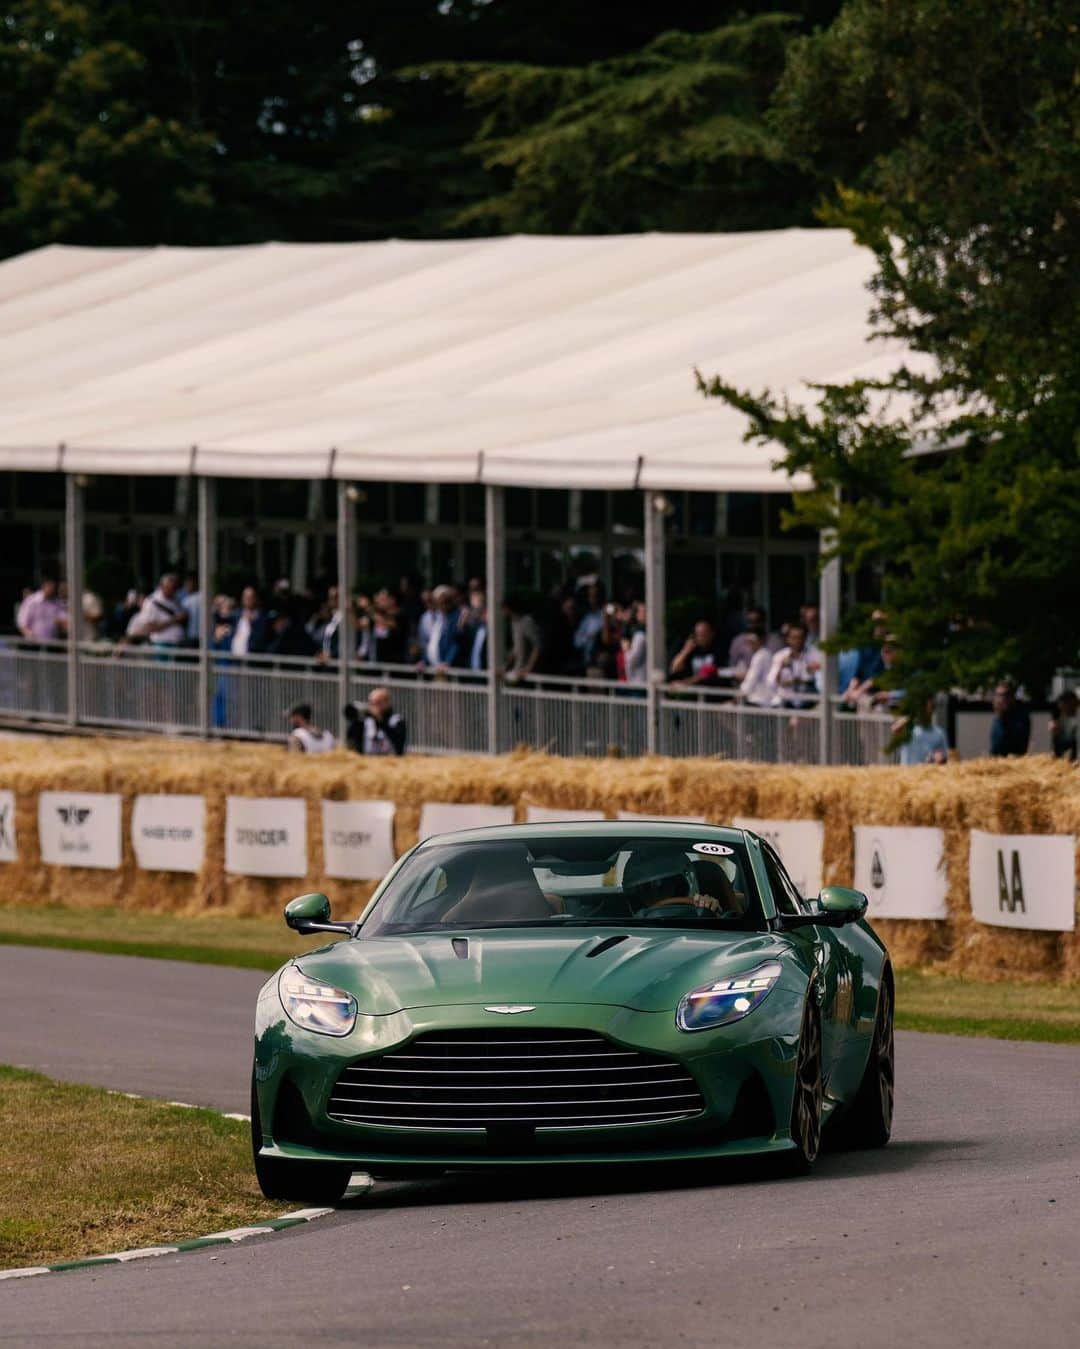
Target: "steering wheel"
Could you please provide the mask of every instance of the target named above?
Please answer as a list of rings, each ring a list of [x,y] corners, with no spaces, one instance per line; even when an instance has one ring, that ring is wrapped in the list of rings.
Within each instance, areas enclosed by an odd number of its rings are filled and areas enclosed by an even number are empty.
[[[724,913],[724,906],[712,896],[698,895],[692,897],[682,897],[663,899],[636,911],[634,917],[646,919],[656,916],[660,918],[673,917],[679,918],[686,917],[697,918],[707,916],[715,916]]]

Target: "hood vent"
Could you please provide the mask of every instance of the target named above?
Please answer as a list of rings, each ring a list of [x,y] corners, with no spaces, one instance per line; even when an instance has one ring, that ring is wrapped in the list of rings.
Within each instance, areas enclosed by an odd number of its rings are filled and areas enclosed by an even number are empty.
[[[607,952],[620,943],[627,939],[627,934],[621,934],[606,938],[587,953],[586,958],[594,958]]]

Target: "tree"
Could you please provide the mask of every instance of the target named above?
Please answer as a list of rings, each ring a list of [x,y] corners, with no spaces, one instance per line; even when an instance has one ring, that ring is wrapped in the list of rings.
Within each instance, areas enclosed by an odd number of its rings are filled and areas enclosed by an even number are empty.
[[[1080,254],[1080,88],[1075,78],[1080,46],[1074,6],[1053,0],[850,0],[829,30],[793,43],[770,123],[790,153],[840,182],[823,212],[830,223],[848,226],[876,255],[873,316],[878,332],[904,339],[914,355],[888,380],[822,389],[816,409],[736,389],[719,375],[704,386],[748,415],[750,437],[779,445],[786,468],[811,473],[818,489],[797,499],[796,518],[836,532],[836,553],[853,569],[872,562],[886,566],[885,603],[902,649],[896,672],[910,708],[935,688],[978,687],[1010,673],[1040,693],[1056,668],[1076,661],[1080,569],[1080,296],[1075,263]],[[845,620],[841,646],[868,638],[868,613],[858,608]]]
[[[66,0],[44,0],[10,7],[0,27],[0,121],[3,155],[0,165],[0,237],[17,246],[69,238],[88,243],[162,242],[204,237],[214,200],[205,180],[214,151],[214,138],[150,109],[146,95],[151,78],[147,58],[123,40],[111,40],[97,30],[91,10]]]
[[[460,225],[506,231],[603,233],[654,229],[701,230],[761,228],[809,220],[813,179],[798,170],[764,122],[764,111],[783,69],[785,48],[795,30],[796,16],[768,12],[703,33],[665,32],[636,51],[578,65],[553,65],[516,62],[428,64],[423,73],[459,89],[484,118],[470,148],[501,188],[462,209],[456,218]]]

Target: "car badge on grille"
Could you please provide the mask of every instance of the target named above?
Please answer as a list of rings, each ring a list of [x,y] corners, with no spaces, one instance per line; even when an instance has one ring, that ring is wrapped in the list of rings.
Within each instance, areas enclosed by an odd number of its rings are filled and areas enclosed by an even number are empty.
[[[484,1010],[495,1013],[506,1014],[516,1014],[536,1010],[535,1005],[513,1004],[497,1004],[495,1005],[485,1006]]]

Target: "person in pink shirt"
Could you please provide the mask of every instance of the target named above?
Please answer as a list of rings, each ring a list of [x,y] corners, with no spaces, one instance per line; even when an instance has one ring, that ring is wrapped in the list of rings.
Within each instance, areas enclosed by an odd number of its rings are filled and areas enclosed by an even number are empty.
[[[40,588],[26,597],[20,605],[16,620],[18,630],[24,638],[41,641],[55,640],[66,635],[68,620],[67,607],[58,596],[58,582],[53,578],[47,577],[42,580]]]

